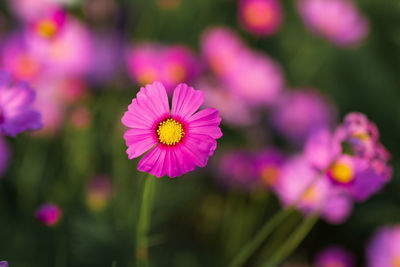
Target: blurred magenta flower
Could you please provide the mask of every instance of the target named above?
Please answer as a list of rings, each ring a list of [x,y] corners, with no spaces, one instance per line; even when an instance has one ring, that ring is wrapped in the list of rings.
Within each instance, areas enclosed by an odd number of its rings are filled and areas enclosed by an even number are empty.
[[[64,10],[60,9],[55,9],[57,10],[52,10],[47,13],[49,14],[45,14],[43,17],[39,18],[30,24],[30,29],[31,33],[36,35],[42,38],[50,39],[54,37],[58,34],[59,34],[63,27],[65,23],[66,17],[66,13]]]
[[[280,179],[281,171],[285,161],[285,157],[279,150],[275,149],[267,149],[256,153],[255,158],[255,167],[257,175],[263,184],[264,184],[271,188],[274,188]]]
[[[354,267],[355,265],[355,261],[354,257],[351,253],[340,247],[336,246],[331,246],[324,249],[317,254],[314,261],[314,266],[317,267]]]
[[[255,107],[265,107],[274,104],[277,100],[285,86],[284,76],[279,64],[274,61],[264,54],[254,52],[250,53],[243,53],[235,56],[238,63],[235,68],[232,68],[228,74],[224,78],[228,88],[231,92],[239,97],[243,101],[249,105]]]
[[[0,267],[8,267],[8,262],[6,261],[0,261]]]
[[[282,20],[282,11],[281,6],[279,0],[239,0],[239,8],[238,15],[241,26],[247,31],[252,34],[258,36],[265,36],[273,34],[278,30],[281,24]]]
[[[371,267],[396,267],[400,266],[400,225],[394,225],[392,226],[385,226],[378,229],[367,246],[366,252],[367,264],[366,266]]]
[[[351,0],[297,0],[298,9],[304,23],[310,30],[319,35],[320,35],[339,46],[350,46],[359,44],[367,35],[369,31],[368,21],[357,9],[353,1]]]
[[[254,111],[247,105],[237,96],[233,94],[228,90],[224,84],[220,82],[207,79],[201,79],[197,84],[197,88],[201,89],[204,94],[204,107],[215,107],[218,111],[223,120],[223,124],[234,126],[247,126],[255,123],[259,121],[260,117],[258,113]]]
[[[280,133],[293,142],[299,144],[303,144],[306,139],[311,132],[317,129],[329,127],[333,125],[336,115],[336,111],[331,103],[315,90],[299,89],[300,90],[289,91],[282,95],[280,99],[273,108],[271,119],[273,125]]]
[[[98,212],[104,210],[107,206],[112,194],[112,185],[110,179],[104,175],[100,175],[95,177],[89,181],[86,185],[85,196],[87,206],[93,211]]]
[[[217,178],[218,178],[224,187],[239,189],[244,190],[257,188],[261,184],[257,174],[255,166],[254,157],[250,152],[242,150],[235,150],[233,151],[225,152],[217,162],[218,170]]]
[[[16,33],[6,38],[3,48],[1,52],[2,58],[2,68],[11,74],[13,79],[22,80],[32,83],[36,79],[39,77],[43,70],[43,65],[39,59],[30,51],[25,39],[23,35],[19,33]]]
[[[297,155],[288,160],[282,168],[281,174],[279,180],[275,184],[275,191],[284,206],[295,204],[299,210],[306,214],[317,211],[321,212],[321,217],[330,223],[335,224],[341,223],[346,220],[352,209],[352,204],[351,199],[346,196],[342,190],[333,187],[327,178],[317,170],[312,167],[304,155]]]
[[[143,87],[132,101],[121,120],[124,125],[132,129],[125,131],[124,138],[128,147],[127,152],[129,159],[135,158],[147,152],[138,164],[138,170],[160,177],[166,175],[170,177],[176,177],[192,170],[197,166],[204,167],[216,148],[216,140],[222,136],[219,126],[221,120],[216,109],[208,108],[195,113],[203,102],[203,92],[195,90],[185,84],[179,84],[174,91],[172,101],[172,109],[170,110],[166,90],[160,81]]]
[[[217,27],[206,30],[201,37],[201,50],[204,60],[209,66],[214,73],[219,77],[224,77],[227,73],[231,73],[231,70],[237,68],[238,60],[238,55],[247,52],[247,47],[233,30],[225,27]]]
[[[155,81],[161,81],[166,87],[169,94],[179,83],[186,82],[191,82],[196,77],[200,70],[198,61],[194,53],[186,47],[182,45],[167,46],[148,43],[134,46],[135,47],[128,51],[126,59],[129,73],[132,79],[142,85],[149,84]]]
[[[42,127],[41,114],[32,108],[32,105],[35,100],[35,93],[26,83],[20,82],[11,84],[10,76],[4,72],[0,72],[0,133],[6,135],[14,137],[19,133],[29,130],[37,130]]]
[[[47,71],[52,73],[55,76],[78,76],[88,74],[93,56],[92,51],[92,39],[91,34],[85,24],[71,17],[67,17],[63,26],[57,35],[53,36],[50,40],[30,33],[26,34],[26,40],[28,48],[35,57],[43,64]]]
[[[44,204],[36,211],[35,215],[37,220],[43,224],[47,226],[51,227],[55,226],[58,222],[61,216],[61,212],[60,208],[56,205],[55,204],[47,203],[48,204]]]

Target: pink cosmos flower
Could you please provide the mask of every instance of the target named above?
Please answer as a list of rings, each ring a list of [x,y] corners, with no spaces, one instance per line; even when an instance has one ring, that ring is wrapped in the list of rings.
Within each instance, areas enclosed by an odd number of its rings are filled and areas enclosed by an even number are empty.
[[[315,267],[354,267],[355,265],[355,260],[353,255],[349,252],[340,247],[336,246],[331,246],[324,249],[318,253],[314,261],[314,263]]]
[[[386,163],[389,159],[389,154],[378,139],[378,132],[376,127],[373,123],[369,122],[365,115],[358,113],[351,113],[344,118],[344,123],[338,127],[333,135],[327,130],[321,130],[310,136],[305,146],[305,152],[312,166],[325,173],[333,183],[335,185],[342,188],[357,201],[363,201],[381,189],[389,180],[392,173],[392,168]]]
[[[272,123],[278,131],[291,141],[301,145],[303,143],[311,132],[317,129],[324,128],[329,128],[334,123],[336,115],[336,111],[332,104],[320,94],[317,91],[301,89],[288,92],[284,94],[273,108],[272,117]]]
[[[400,266],[400,225],[394,225],[392,226],[385,226],[379,229],[374,235],[368,245],[366,250],[367,254],[367,267],[395,267]]]
[[[0,133],[6,135],[15,137],[17,134],[27,130],[37,130],[42,127],[41,114],[31,107],[35,99],[35,93],[27,84],[22,82],[11,84],[10,76],[6,73],[0,71]]]
[[[282,20],[282,13],[281,6],[279,0],[239,0],[239,10],[238,15],[240,23],[244,29],[254,35],[259,36],[265,36],[273,34],[278,30],[281,24]]]
[[[238,61],[238,55],[248,50],[247,46],[245,45],[236,33],[232,30],[228,28],[222,27],[217,27],[206,30],[203,34],[201,38],[201,48],[203,57],[206,63],[207,62],[211,69],[216,75],[220,77],[224,77],[227,73],[231,73],[232,69],[236,68]]]
[[[35,215],[38,221],[47,226],[51,227],[55,226],[58,222],[61,216],[61,211],[57,205],[49,203],[45,204],[44,204],[36,211]]]
[[[67,75],[78,76],[88,74],[93,54],[92,53],[92,41],[90,32],[83,23],[68,16],[62,28],[51,40],[30,34],[26,34],[26,39],[27,45],[32,54],[36,56],[44,66],[48,72],[51,72],[55,76],[69,76]]]
[[[287,206],[296,203],[299,210],[306,214],[317,211],[321,212],[321,216],[330,223],[337,224],[341,223],[347,219],[352,209],[352,203],[350,198],[341,190],[333,187],[326,177],[311,166],[306,157],[302,155],[297,155],[288,161],[282,168],[279,180],[275,184],[275,191],[284,206]]]
[[[320,35],[339,46],[349,46],[359,44],[367,35],[369,30],[368,21],[357,9],[352,0],[298,0],[298,10],[306,26],[312,31]]]
[[[151,83],[157,80],[162,82],[165,86],[168,92],[172,92],[174,87],[183,82],[191,82],[196,77],[200,70],[199,69],[196,57],[193,52],[186,47],[181,45],[169,46],[158,45],[149,43],[137,46],[128,52],[127,58],[127,62],[129,73],[132,79],[143,85]]]
[[[160,177],[166,175],[170,177],[175,177],[193,170],[195,166],[204,167],[216,148],[216,140],[222,136],[219,126],[221,120],[216,109],[208,108],[195,113],[203,102],[203,92],[195,90],[185,84],[179,84],[174,91],[172,101],[172,109],[170,110],[166,90],[160,82],[155,82],[142,88],[127,109],[121,120],[124,125],[132,129],[125,131],[124,138],[128,147],[127,152],[129,159],[135,158],[147,152],[138,164],[138,170]]]

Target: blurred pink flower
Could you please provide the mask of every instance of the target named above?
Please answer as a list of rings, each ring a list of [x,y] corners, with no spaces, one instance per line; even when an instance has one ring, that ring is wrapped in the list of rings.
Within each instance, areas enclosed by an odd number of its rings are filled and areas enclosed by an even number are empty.
[[[356,201],[363,201],[382,188],[387,182],[391,174],[391,169],[387,164],[386,160],[381,159],[375,156],[371,157],[361,157],[356,155],[351,151],[343,151],[341,147],[346,146],[341,140],[335,139],[329,134],[328,130],[320,130],[311,134],[305,145],[305,154],[308,158],[310,165],[320,171],[325,173],[332,183],[334,185],[341,188]],[[340,125],[337,129],[341,129]]]
[[[133,159],[145,153],[144,157],[139,161],[138,170],[160,177],[166,175],[170,177],[176,177],[192,170],[197,166],[204,167],[216,148],[217,144],[216,140],[222,136],[219,126],[221,120],[216,109],[208,108],[195,113],[203,102],[203,92],[195,90],[185,84],[179,84],[174,91],[172,101],[172,109],[169,108],[168,96],[164,87],[159,81],[142,88],[132,101],[122,118],[122,123],[130,129],[125,132],[124,138],[128,147],[127,152],[129,159]]]
[[[194,53],[184,46],[180,45],[168,46],[147,43],[136,46],[129,50],[126,58],[129,73],[132,79],[142,85],[151,83],[157,80],[161,82],[165,85],[168,92],[172,92],[175,86],[183,82],[191,82],[197,75],[200,69],[199,64]]]
[[[4,72],[0,72],[0,133],[14,137],[19,133],[29,130],[39,130],[42,126],[41,114],[31,107],[35,100],[35,93],[26,83],[20,82],[13,84],[11,84],[10,76]]]
[[[238,63],[235,68],[232,68],[228,74],[224,78],[228,89],[234,94],[241,98],[242,101],[254,107],[265,107],[270,106],[276,102],[285,86],[284,76],[279,64],[274,61],[264,54],[258,53],[252,53],[243,53],[235,56]]]
[[[261,181],[262,184],[266,185],[270,188],[274,188],[280,179],[281,171],[285,161],[285,157],[279,150],[273,149],[267,149],[257,152],[255,155],[255,167],[257,175]]]
[[[324,98],[321,94],[314,90],[301,89],[287,92],[283,95],[274,107],[271,116],[272,123],[278,131],[293,142],[299,144],[303,144],[305,140],[312,131],[322,128],[328,128],[333,125],[336,115],[336,111],[331,102]]]
[[[203,91],[204,95],[204,107],[214,107],[218,109],[219,113],[223,120],[223,124],[234,126],[245,126],[253,124],[259,121],[260,117],[258,113],[254,111],[248,106],[237,96],[228,91],[228,89],[223,84],[223,83],[211,80],[201,79],[197,84],[197,88]]]
[[[356,45],[362,41],[367,35],[369,30],[368,21],[357,9],[352,0],[298,0],[298,9],[305,25],[312,31],[320,35],[339,46],[347,46]]]
[[[88,74],[93,56],[92,51],[92,41],[90,32],[83,23],[73,18],[68,17],[59,33],[50,40],[37,36],[31,34],[27,34],[26,39],[28,47],[32,54],[36,56],[43,64],[47,71],[52,73],[55,76],[76,76]]]
[[[46,14],[30,23],[29,24],[30,27],[28,29],[30,34],[32,34],[41,38],[50,39],[54,38],[56,36],[61,32],[66,20],[66,12],[61,9],[56,9],[50,11]]]
[[[311,167],[306,157],[298,154],[291,159],[283,166],[279,180],[275,184],[275,190],[282,204],[286,206],[297,203],[297,208],[306,214],[319,211],[325,220],[333,224],[341,223],[346,220],[352,209],[352,204],[351,199],[346,196],[340,189],[334,188],[327,178],[317,170]]]
[[[43,224],[47,226],[51,227],[55,226],[58,222],[61,216],[61,212],[60,208],[56,205],[55,204],[47,203],[48,204],[44,204],[36,211],[35,215],[37,220]]]
[[[225,27],[217,27],[206,30],[201,37],[201,47],[202,55],[205,61],[209,66],[214,73],[219,77],[224,77],[227,73],[231,73],[231,69],[237,68],[238,62],[238,55],[247,52],[247,47],[233,30]]]
[[[369,243],[366,250],[367,258],[367,267],[395,267],[400,266],[400,225],[394,225],[392,226],[385,226],[379,229],[376,232]]]
[[[41,61],[30,51],[25,41],[26,41],[23,35],[19,33],[15,33],[6,39],[1,53],[2,59],[2,68],[11,74],[12,78],[18,80],[23,80],[31,83],[36,80],[43,70],[43,65]]]
[[[86,203],[91,210],[97,212],[104,210],[107,206],[112,194],[112,185],[110,180],[107,176],[99,175],[90,180],[86,185],[85,195]]]
[[[324,249],[318,253],[314,261],[314,263],[315,267],[354,267],[355,265],[355,260],[353,255],[349,252],[340,247],[336,246],[331,246]]]
[[[254,35],[259,36],[265,36],[273,34],[278,30],[281,24],[282,20],[282,9],[279,0],[239,0],[239,8],[238,15],[240,23],[244,29]]]
[[[6,261],[0,261],[0,267],[8,267],[8,262]]]

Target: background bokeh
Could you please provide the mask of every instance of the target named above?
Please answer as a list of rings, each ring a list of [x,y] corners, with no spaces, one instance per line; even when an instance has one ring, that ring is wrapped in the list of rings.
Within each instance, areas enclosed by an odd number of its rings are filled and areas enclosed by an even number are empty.
[[[400,106],[400,3],[395,0],[363,0],[355,2],[370,22],[370,33],[364,42],[355,48],[341,48],[309,32],[301,21],[293,0],[282,1],[284,21],[276,34],[266,37],[254,37],[239,26],[237,19],[237,1],[231,0],[87,0],[66,5],[67,11],[84,22],[92,33],[113,33],[121,44],[114,58],[116,71],[110,79],[98,82],[84,78],[87,89],[86,96],[68,105],[61,127],[52,135],[21,134],[14,138],[6,138],[10,152],[10,162],[0,181],[0,260],[8,260],[11,267],[135,266],[135,232],[143,175],[136,170],[137,160],[128,160],[122,135],[124,130],[120,120],[124,111],[140,87],[129,78],[124,61],[125,50],[128,46],[145,41],[167,44],[184,44],[200,55],[200,38],[205,29],[215,26],[227,26],[234,30],[251,48],[265,52],[281,65],[288,87],[314,87],[331,99],[337,108],[340,121],[347,112],[358,111],[366,114],[379,128],[382,142],[391,153],[394,172],[392,179],[384,189],[363,203],[356,204],[347,222],[336,226],[320,221],[289,260],[301,264],[311,264],[315,253],[327,245],[338,244],[355,253],[359,266],[365,266],[365,247],[372,234],[380,225],[400,223],[400,180],[397,173],[399,167]],[[222,124],[223,138],[219,140],[216,155],[211,158],[207,167],[174,179],[164,178],[157,180],[155,202],[152,216],[150,240],[151,266],[223,266],[279,207],[279,201],[270,193],[227,190],[215,178],[217,159],[225,151],[238,148],[254,149],[272,144],[295,152],[266,123],[261,123],[255,130],[251,127],[232,127]],[[90,201],[88,183],[92,178],[101,175],[108,177],[112,186],[111,197],[97,208]],[[23,26],[14,16],[7,0],[0,3],[0,41],[5,42],[10,34]],[[62,211],[62,217],[56,226],[49,228],[39,223],[34,216],[36,209],[45,202],[56,203]],[[269,253],[270,243],[250,261],[255,266]],[[293,215],[290,221],[279,229],[298,223],[300,215]],[[85,111],[78,118],[74,124],[73,114],[81,108]],[[267,138],[257,133],[265,130]],[[279,230],[274,237],[279,242]],[[162,2],[171,6],[163,7]]]

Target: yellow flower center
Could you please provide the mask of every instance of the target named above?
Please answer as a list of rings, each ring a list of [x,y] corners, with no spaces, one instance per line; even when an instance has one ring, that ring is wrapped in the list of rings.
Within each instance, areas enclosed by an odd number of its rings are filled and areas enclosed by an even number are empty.
[[[346,183],[350,182],[353,178],[354,174],[352,168],[346,164],[342,163],[335,163],[331,168],[331,172],[332,178],[336,181],[340,183]]]
[[[36,29],[37,29],[38,34],[42,36],[42,37],[49,38],[55,35],[56,31],[57,31],[57,27],[56,23],[50,20],[43,20],[38,24]]]
[[[168,145],[174,145],[180,142],[185,134],[183,130],[182,124],[173,119],[170,118],[159,123],[158,127],[156,131],[158,136],[159,141],[163,144]]]
[[[397,256],[393,258],[392,261],[392,267],[400,267],[400,256]]]

